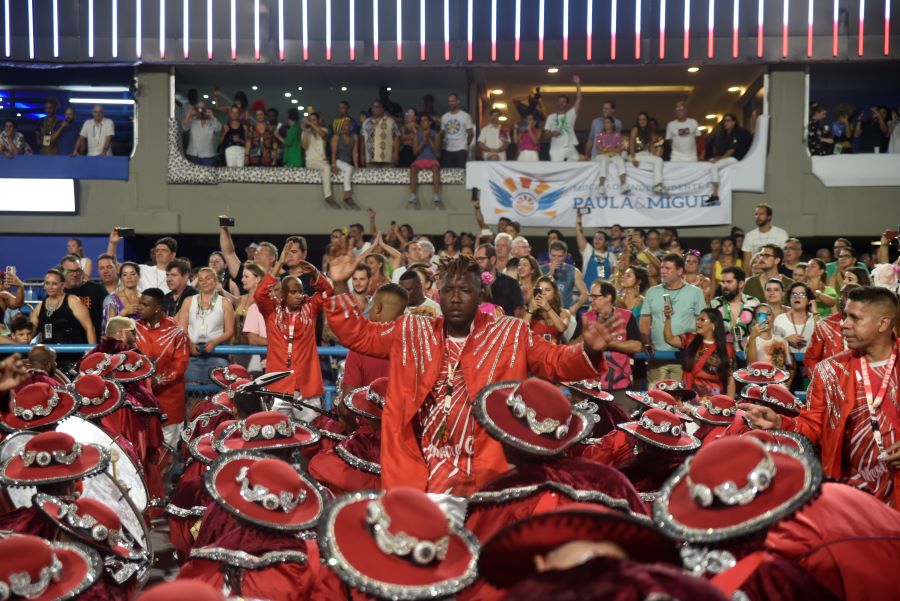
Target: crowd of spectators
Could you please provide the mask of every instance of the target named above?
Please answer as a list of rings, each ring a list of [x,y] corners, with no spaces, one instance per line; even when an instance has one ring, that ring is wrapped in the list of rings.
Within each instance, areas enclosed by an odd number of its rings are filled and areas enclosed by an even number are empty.
[[[886,106],[873,106],[858,109],[845,105],[840,105],[834,109],[830,120],[828,108],[823,104],[815,102],[810,105],[809,113],[810,119],[807,129],[807,145],[810,153],[815,156],[822,156],[834,154],[887,153],[900,153],[900,108],[890,108]]]
[[[115,126],[113,121],[105,116],[102,105],[95,105],[92,109],[92,118],[85,121],[80,125],[76,122],[75,109],[71,106],[65,108],[62,119],[59,115],[59,101],[50,98],[45,104],[45,116],[39,119],[34,130],[34,138],[30,139],[17,129],[17,122],[12,119],[5,119],[0,138],[0,151],[8,160],[20,155],[38,154],[43,155],[82,156],[99,157],[112,155],[112,146],[115,135]]]
[[[876,254],[859,252],[844,238],[835,239],[833,248],[808,253],[800,240],[774,224],[773,208],[763,203],[754,209],[756,228],[746,233],[736,226],[726,238],[711,240],[707,249],[684,248],[676,228],[598,228],[588,237],[579,217],[571,247],[557,229],[548,232],[544,254],[533,249],[545,242],[523,237],[518,223],[502,218],[495,232],[485,225],[478,200],[473,200],[478,233],[448,231],[439,237],[417,234],[410,225],[391,222],[385,231],[378,226],[376,211],[369,209],[369,226],[358,223],[332,231],[329,246],[353,248],[357,265],[349,284],[360,309],[368,314],[378,291],[394,285],[405,290],[405,312],[434,316],[442,314],[434,272],[442,258],[470,254],[480,267],[489,293],[480,309],[487,314],[523,317],[535,334],[562,345],[578,340],[584,320],[610,320],[616,314],[620,329],[607,382],[614,391],[668,379],[683,380],[708,394],[723,393],[742,352],[748,361],[764,360],[791,371],[795,388],[801,388],[807,374],[793,356],[808,350],[818,322],[840,312],[842,295],[855,285],[871,285],[876,264],[889,262],[890,233],[886,233]],[[70,240],[65,257],[44,276],[44,299],[32,307],[27,319],[15,315],[23,305],[22,283],[14,273],[6,273],[0,302],[7,313],[2,341],[9,343],[33,339],[55,343],[93,343],[115,316],[140,317],[142,290],[155,287],[164,293],[163,308],[189,335],[192,358],[187,380],[201,383],[210,368],[223,365],[227,358],[214,352],[220,343],[266,344],[266,324],[254,302],[261,280],[281,261],[286,273],[300,276],[310,248],[303,236],[290,236],[282,247],[293,249],[287,257],[268,240],[251,244],[239,258],[225,217],[219,233],[220,248],[201,267],[179,254],[176,239],[164,236],[154,244],[152,265],[115,261],[121,231],[112,230],[107,251],[96,259],[99,283],[90,281],[92,264],[77,239]],[[339,344],[327,326],[318,338],[321,344]],[[237,358],[261,371],[261,356]],[[663,359],[654,357],[658,351],[679,351],[676,359]],[[329,274],[328,249],[320,267]],[[642,350],[648,361],[632,360]]]

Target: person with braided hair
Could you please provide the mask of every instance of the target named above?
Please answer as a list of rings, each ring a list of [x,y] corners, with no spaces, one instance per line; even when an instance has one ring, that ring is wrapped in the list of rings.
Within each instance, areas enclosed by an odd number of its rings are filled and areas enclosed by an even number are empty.
[[[324,307],[330,326],[342,343],[355,352],[390,359],[390,373],[382,424],[381,452],[382,484],[385,488],[407,485],[428,492],[468,495],[508,468],[501,446],[475,420],[473,405],[475,393],[491,383],[524,379],[530,374],[552,381],[566,381],[595,378],[606,372],[603,353],[612,338],[610,325],[597,322],[584,325],[581,345],[559,346],[532,335],[525,321],[509,316],[495,317],[478,310],[484,298],[483,283],[477,261],[464,255],[442,258],[437,275],[443,317],[405,315],[390,323],[373,323],[363,317],[346,287],[355,263],[351,249],[336,247],[328,263],[335,293],[327,300]],[[567,426],[552,415],[527,414],[520,417],[533,431],[564,430]]]

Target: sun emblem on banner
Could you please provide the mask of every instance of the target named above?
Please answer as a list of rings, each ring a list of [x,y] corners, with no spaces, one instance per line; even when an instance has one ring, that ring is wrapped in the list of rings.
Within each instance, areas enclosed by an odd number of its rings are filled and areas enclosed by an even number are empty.
[[[522,176],[517,179],[508,176],[501,184],[491,181],[490,186],[496,200],[502,208],[495,208],[495,213],[502,214],[513,211],[524,218],[538,214],[551,218],[556,216],[556,211],[551,209],[564,192],[563,188],[548,192],[550,185],[546,181]]]

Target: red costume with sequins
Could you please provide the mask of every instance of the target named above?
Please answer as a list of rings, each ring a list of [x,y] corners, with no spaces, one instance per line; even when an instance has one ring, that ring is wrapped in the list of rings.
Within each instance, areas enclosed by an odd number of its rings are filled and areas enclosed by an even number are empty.
[[[324,301],[324,294],[333,291],[330,283],[322,274],[312,283],[316,291],[298,311],[289,311],[278,298],[278,280],[268,273],[258,287],[254,298],[266,322],[268,350],[266,362],[267,373],[290,370],[294,371],[294,377],[283,379],[268,386],[275,392],[292,393],[298,390],[303,398],[311,398],[321,396],[324,390],[315,336],[316,319]]]
[[[839,353],[846,350],[841,329],[842,313],[835,313],[816,324],[809,344],[805,353],[804,364],[807,374],[813,374],[818,363]]]
[[[874,480],[859,470],[861,454],[868,455],[872,467],[887,470],[887,483],[880,481],[877,485],[880,489],[871,491],[897,510],[900,496],[894,493],[900,486],[900,473],[873,458],[878,452],[869,423],[862,383],[859,379],[860,357],[855,351],[845,351],[820,363],[813,375],[807,396],[807,405],[796,418],[782,416],[782,429],[798,432],[820,447],[822,464],[825,474],[833,479]],[[900,415],[895,404],[899,401],[898,382],[900,378],[900,361],[896,361],[886,395],[878,413],[879,423],[886,447],[890,446],[900,428]],[[876,370],[871,368],[873,393],[877,393],[882,383],[880,377],[874,377]],[[900,341],[894,340],[894,352],[900,352]],[[862,443],[867,447],[860,449]]]
[[[458,356],[458,363],[449,367],[445,356],[450,341],[445,331],[444,319],[413,315],[402,316],[392,323],[373,323],[363,317],[349,293],[329,299],[326,308],[329,324],[343,344],[360,353],[390,359],[390,374],[382,425],[382,483],[385,489],[405,484],[425,491],[470,494],[508,469],[502,448],[471,416],[472,397],[488,384],[501,381],[524,380],[530,373],[556,382],[594,378],[606,371],[605,361],[601,358],[598,365],[593,365],[582,347],[556,345],[532,336],[525,321],[510,317],[495,318],[479,312]],[[466,423],[452,421],[449,407],[441,425],[425,421],[421,411],[445,402],[445,395],[456,400],[461,390],[465,393],[465,407],[453,402],[452,420],[461,419]],[[455,472],[446,472],[439,452],[452,456],[454,452],[460,461]],[[443,445],[427,459],[422,446],[434,446],[439,441]],[[432,476],[436,469],[442,470],[438,490],[433,487]],[[449,388],[442,374],[452,373],[453,386]]]
[[[171,317],[164,316],[155,327],[143,319],[136,321],[137,348],[156,362],[156,372],[152,379],[152,388],[162,410],[167,415],[169,424],[176,424],[184,421],[186,400],[184,375],[190,359],[189,340],[186,334]]]

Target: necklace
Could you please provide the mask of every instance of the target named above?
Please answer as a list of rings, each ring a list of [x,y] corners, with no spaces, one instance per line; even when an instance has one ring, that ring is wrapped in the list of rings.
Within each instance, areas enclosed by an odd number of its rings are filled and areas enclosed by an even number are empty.
[[[45,314],[48,318],[52,316],[61,306],[65,296],[63,296],[56,304],[52,309],[49,305],[49,298],[45,301],[44,308]]]

